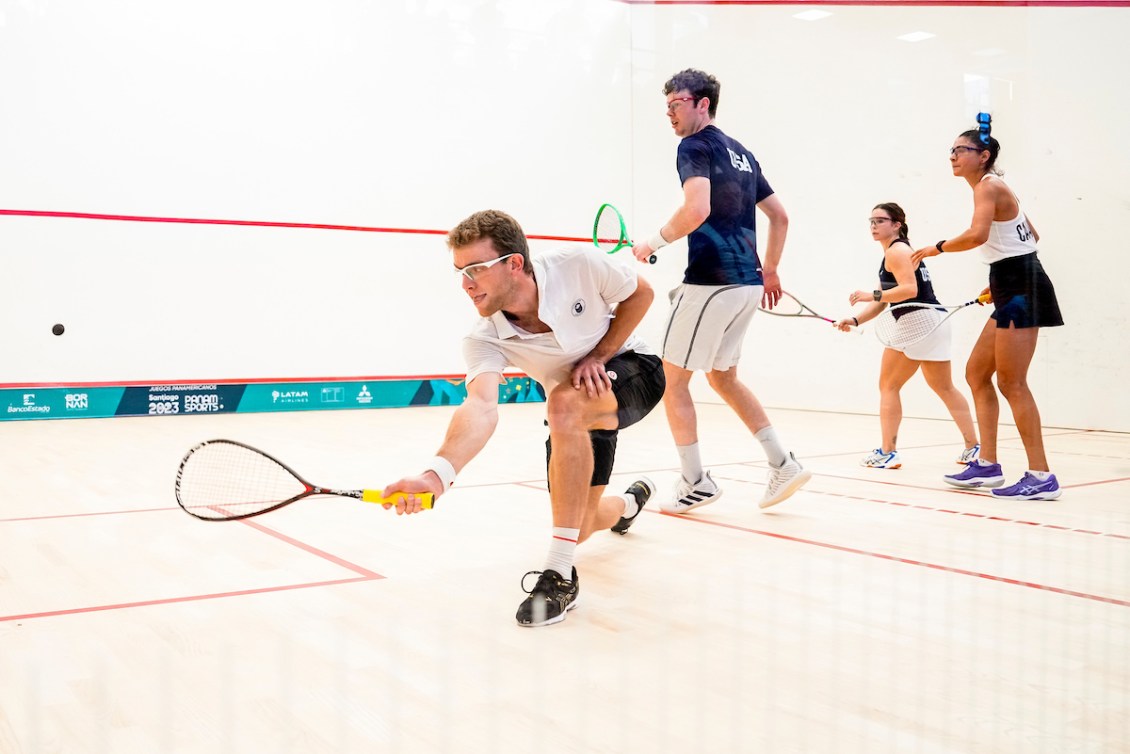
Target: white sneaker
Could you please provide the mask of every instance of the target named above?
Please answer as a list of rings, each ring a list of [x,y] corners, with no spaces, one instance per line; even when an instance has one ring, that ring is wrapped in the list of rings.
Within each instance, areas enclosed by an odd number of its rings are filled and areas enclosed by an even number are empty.
[[[698,507],[707,505],[719,499],[722,494],[722,490],[713,480],[708,470],[698,482],[693,484],[681,477],[675,491],[673,500],[661,502],[659,506],[663,512],[676,514],[684,514]]]
[[[901,467],[901,463],[897,451],[893,450],[888,453],[884,453],[881,448],[874,450],[869,454],[860,460],[860,465],[871,468],[892,469],[897,469]]]
[[[769,478],[765,494],[759,504],[762,509],[770,507],[784,501],[804,485],[812,476],[811,472],[805,469],[796,459],[794,454],[790,452],[785,462],[779,467],[770,467]]]
[[[977,460],[979,456],[980,444],[976,444],[971,448],[964,449],[958,458],[957,463],[965,465]]]

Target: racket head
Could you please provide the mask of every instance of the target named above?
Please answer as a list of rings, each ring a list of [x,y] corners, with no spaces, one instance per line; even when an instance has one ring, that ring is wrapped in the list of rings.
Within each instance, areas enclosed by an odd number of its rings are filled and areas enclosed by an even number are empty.
[[[786,291],[782,290],[780,296],[776,305],[773,309],[769,309],[759,306],[765,312],[779,316],[799,317],[806,316],[804,304],[791,294]]]
[[[614,253],[627,246],[631,245],[623,216],[615,206],[605,203],[600,206],[596,214],[593,227],[593,244],[599,249],[609,254]]]
[[[185,512],[199,519],[210,521],[230,521],[256,516],[282,507],[313,493],[313,488],[292,469],[263,451],[236,441],[217,439],[203,442],[190,449],[181,462],[176,477],[176,500]]]
[[[897,350],[901,350],[925,340],[950,316],[943,309],[919,304],[892,305],[875,318],[873,328],[877,338],[883,345]]]
[[[817,313],[790,293],[782,290],[776,306],[772,309],[766,308],[759,303],[759,310],[775,316],[819,319],[833,324],[834,321]]]

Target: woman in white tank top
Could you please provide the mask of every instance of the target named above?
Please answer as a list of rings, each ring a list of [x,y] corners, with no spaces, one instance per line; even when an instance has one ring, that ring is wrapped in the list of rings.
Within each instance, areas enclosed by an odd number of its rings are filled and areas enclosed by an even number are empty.
[[[995,165],[1001,144],[988,133],[988,117],[983,115],[982,128],[963,132],[955,141],[949,153],[953,174],[966,180],[973,191],[974,211],[970,227],[957,235],[916,251],[912,258],[915,263],[927,257],[980,248],[985,261],[990,264],[990,284],[986,291],[993,294],[994,311],[977,341],[967,362],[966,379],[972,390],[981,438],[980,458],[959,473],[943,477],[947,483],[961,488],[999,487],[1006,481],[997,456],[999,404],[996,389],[1007,399],[1027,454],[1028,470],[1017,484],[991,491],[995,497],[1020,500],[1049,500],[1058,498],[1061,492],[1055,475],[1050,472],[1045,453],[1039,411],[1026,379],[1041,327],[1063,325],[1054,290],[1036,255],[1038,235],[1010,188],[1000,178]]]

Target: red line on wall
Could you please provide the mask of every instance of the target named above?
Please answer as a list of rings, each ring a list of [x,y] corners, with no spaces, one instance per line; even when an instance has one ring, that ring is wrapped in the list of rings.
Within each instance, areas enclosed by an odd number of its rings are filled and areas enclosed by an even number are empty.
[[[155,380],[75,381],[35,383],[0,383],[0,389],[43,388],[79,388],[188,385],[212,385],[324,382],[364,382],[429,380],[462,381],[466,374],[448,374],[443,375],[320,376],[204,379],[195,378],[182,380],[159,379]],[[527,378],[527,374],[506,372],[503,377],[520,379]]]
[[[808,5],[817,6],[909,7],[1056,7],[1061,8],[1130,7],[1130,0],[821,0],[617,0],[623,4],[640,5],[677,6],[681,5],[738,6],[775,6],[779,5],[802,6]]]
[[[324,230],[377,233],[437,235],[446,236],[448,230],[432,229],[398,228],[333,224],[203,218],[164,217],[60,211],[0,209],[0,216],[13,216],[112,221],[236,226]],[[526,237],[533,240],[542,240],[576,242],[591,242],[591,238],[548,235],[530,235]]]

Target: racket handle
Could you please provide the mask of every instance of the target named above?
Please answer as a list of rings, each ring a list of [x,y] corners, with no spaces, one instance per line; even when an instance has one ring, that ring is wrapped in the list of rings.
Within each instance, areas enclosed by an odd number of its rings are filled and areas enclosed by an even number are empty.
[[[381,490],[369,490],[367,489],[362,491],[362,501],[379,504],[395,504],[400,501],[409,496],[407,493],[397,493],[386,498]],[[431,493],[415,493],[421,501],[421,506],[424,510],[433,508],[434,502],[434,495]]]
[[[992,302],[992,297],[991,293],[986,293],[981,295],[976,299],[979,304],[986,304]]]

